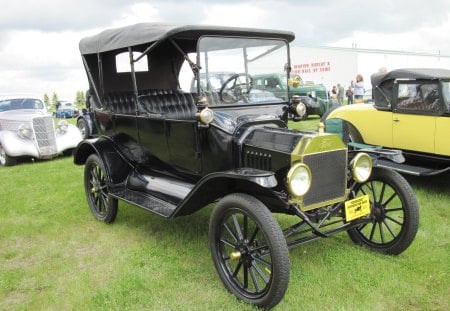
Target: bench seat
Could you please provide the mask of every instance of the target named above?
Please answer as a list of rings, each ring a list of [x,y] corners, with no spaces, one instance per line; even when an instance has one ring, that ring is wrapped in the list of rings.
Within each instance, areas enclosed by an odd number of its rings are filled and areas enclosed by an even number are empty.
[[[140,90],[138,96],[138,112],[141,114],[152,114],[159,115],[163,118],[179,119],[186,120],[195,119],[197,110],[195,98],[197,94],[185,93],[175,90]],[[104,95],[104,104],[108,109],[114,113],[130,115],[135,115],[136,111],[134,99],[134,94],[131,92],[113,92]]]

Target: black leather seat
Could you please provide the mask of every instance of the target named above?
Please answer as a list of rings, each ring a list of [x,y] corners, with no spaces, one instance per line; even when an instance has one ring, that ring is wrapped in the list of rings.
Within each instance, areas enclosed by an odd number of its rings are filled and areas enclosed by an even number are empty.
[[[139,96],[140,111],[150,114],[157,114],[165,118],[185,120],[195,119],[195,117],[197,110],[193,94],[189,93],[184,93],[168,90],[151,91],[151,95],[147,95]]]

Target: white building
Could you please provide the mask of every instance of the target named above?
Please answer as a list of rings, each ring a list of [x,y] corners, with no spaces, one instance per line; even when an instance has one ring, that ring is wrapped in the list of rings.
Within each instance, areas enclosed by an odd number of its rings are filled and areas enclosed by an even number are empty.
[[[370,76],[381,68],[385,67],[388,71],[399,68],[417,68],[421,67],[440,68],[450,69],[450,55],[444,55],[428,53],[421,53],[397,51],[353,48],[345,48],[318,46],[303,46],[291,45],[291,57],[292,73],[300,75],[304,81],[312,81],[323,84],[329,89],[338,83],[347,88],[352,80],[354,81],[357,73],[363,75],[366,89],[371,89]]]

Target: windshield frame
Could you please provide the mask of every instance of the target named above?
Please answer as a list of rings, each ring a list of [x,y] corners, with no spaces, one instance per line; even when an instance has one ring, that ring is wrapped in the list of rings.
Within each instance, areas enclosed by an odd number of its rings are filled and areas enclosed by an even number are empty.
[[[242,49],[243,53],[244,73],[248,73],[248,64],[265,56],[270,54],[275,51],[285,49],[285,52],[282,52],[284,61],[283,70],[278,72],[286,77],[286,82],[287,88],[283,91],[286,93],[284,97],[285,99],[279,98],[275,100],[271,100],[249,103],[236,102],[232,104],[222,102],[218,105],[212,105],[215,107],[227,107],[247,105],[275,104],[286,103],[286,97],[289,98],[289,87],[287,84],[291,70],[290,47],[289,43],[286,39],[278,38],[231,36],[203,35],[197,40],[196,57],[196,64],[199,71],[195,74],[197,93],[204,97],[204,90],[202,90],[201,78],[206,79],[209,77],[209,73],[213,74],[215,71],[209,71],[209,65],[206,61],[208,52]],[[202,44],[205,39],[242,40],[243,43],[259,41],[266,44],[254,45],[256,44],[242,44],[237,46],[220,49],[213,49],[209,50],[204,48]],[[252,48],[258,47],[273,47],[254,57],[249,57],[244,53],[244,48]],[[274,43],[276,42],[279,44],[270,44],[270,42]]]

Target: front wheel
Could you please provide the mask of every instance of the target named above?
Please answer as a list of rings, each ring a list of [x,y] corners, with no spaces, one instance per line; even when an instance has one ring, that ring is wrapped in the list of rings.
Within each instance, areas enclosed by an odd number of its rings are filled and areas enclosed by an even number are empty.
[[[396,255],[401,253],[408,248],[414,239],[418,229],[419,221],[419,213],[418,204],[412,189],[406,180],[398,173],[392,170],[384,168],[374,168],[371,176],[368,181],[357,186],[355,190],[355,197],[368,194],[371,206],[371,221],[359,227],[349,230],[348,233],[351,239],[355,244],[367,246],[371,249],[385,254]]]
[[[94,217],[106,223],[111,223],[115,220],[118,208],[118,200],[110,196],[109,196],[106,177],[104,164],[96,154],[91,154],[86,161],[84,172],[84,182],[86,195],[89,206]]]
[[[1,144],[0,145],[0,166],[13,166],[17,164],[17,159],[6,154],[6,152]]]
[[[211,216],[209,228],[209,240],[213,261],[220,277],[226,288],[238,298],[248,303],[265,308],[270,308],[278,304],[283,297],[288,287],[290,271],[289,253],[286,242],[279,225],[266,206],[254,197],[244,194],[230,194],[222,199],[216,206]]]

